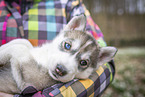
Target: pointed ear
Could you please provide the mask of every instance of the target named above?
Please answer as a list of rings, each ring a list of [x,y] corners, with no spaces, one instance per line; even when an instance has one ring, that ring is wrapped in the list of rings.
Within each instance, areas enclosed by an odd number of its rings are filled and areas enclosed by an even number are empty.
[[[117,51],[118,50],[114,47],[101,47],[100,50],[99,55],[98,59],[99,57],[98,62],[97,66],[98,65],[99,66],[105,64],[107,62],[111,61],[115,55]]]
[[[69,22],[64,29],[64,31],[73,30],[79,30],[84,31],[86,26],[86,16],[83,14],[82,14],[78,16],[74,16]]]

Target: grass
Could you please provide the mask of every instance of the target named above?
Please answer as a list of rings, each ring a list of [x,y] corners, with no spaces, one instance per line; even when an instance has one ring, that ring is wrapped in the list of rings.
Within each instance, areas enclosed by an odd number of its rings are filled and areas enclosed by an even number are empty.
[[[121,48],[119,49],[117,54],[115,58],[116,68],[116,73],[114,81],[112,83],[107,89],[102,96],[103,97],[145,97],[145,47],[140,47],[142,48],[133,47],[135,48]]]

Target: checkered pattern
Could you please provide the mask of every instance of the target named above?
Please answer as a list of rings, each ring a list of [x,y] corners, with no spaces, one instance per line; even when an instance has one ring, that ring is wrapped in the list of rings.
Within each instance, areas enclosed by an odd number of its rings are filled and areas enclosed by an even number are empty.
[[[57,89],[57,88],[51,92],[50,91],[49,96],[64,97],[77,97],[75,96],[82,97],[95,97],[100,95],[100,93],[102,93],[106,87],[107,86],[109,85],[111,79],[112,81],[112,78],[110,78],[110,72],[111,68],[110,70],[106,67],[110,65],[106,64],[105,65],[101,67],[91,76],[90,77],[89,79],[83,80],[73,80],[73,81],[68,83]],[[74,82],[76,83],[73,83]]]
[[[18,28],[18,31],[17,32],[18,34],[21,34],[17,36],[21,36],[22,39],[24,37],[24,30],[23,30],[22,17],[18,11],[21,8],[16,3],[12,3],[13,6],[18,6],[18,8],[17,9],[15,7],[14,8],[12,8],[7,4],[7,7],[9,11],[10,11],[13,17],[15,17],[15,20],[16,20],[17,25],[19,26],[17,28]],[[8,32],[10,32],[9,30]],[[16,32],[15,30],[14,32]],[[10,24],[8,23],[8,24]],[[18,9],[18,10],[17,9]]]
[[[16,2],[12,2],[10,6],[3,0],[1,0],[0,3],[0,45],[5,44],[5,43],[14,39],[23,37],[27,39],[35,46],[40,45],[45,42],[47,41],[51,41],[60,31],[68,22],[72,17],[76,15],[85,14],[87,18],[87,21],[86,30],[92,34],[101,46],[106,46],[106,43],[104,42],[103,35],[101,31],[98,26],[93,21],[90,15],[90,14],[83,4],[78,0],[33,0],[35,1],[30,3],[30,1],[34,1],[32,0],[28,0],[29,4],[26,4],[26,9],[25,7],[26,12],[22,15],[19,13],[22,13],[22,9],[20,7],[21,3],[22,4],[21,0],[17,0],[17,4]],[[74,80],[65,84],[64,83],[60,83],[43,90],[44,91],[38,91],[33,87],[28,87],[20,94],[23,95],[30,95],[26,97],[29,97],[41,97],[49,97],[53,96],[62,97],[76,97],[74,96],[84,97],[88,96],[93,97],[100,96],[102,93],[111,82],[113,79],[115,70],[114,65],[113,63],[107,63],[100,67],[89,79],[83,80]],[[19,97],[19,95],[15,95],[15,97]]]
[[[67,23],[66,19],[65,10],[65,4],[60,1],[47,0],[47,2],[45,1],[39,2],[41,3],[36,4],[23,15],[23,23],[25,34],[25,38],[29,39],[29,40],[32,44],[36,46],[36,45],[41,44],[47,40],[52,40],[60,31],[66,24]]]
[[[99,67],[99,69],[90,76],[89,79],[83,80],[81,80],[75,79],[65,84],[63,83],[56,84],[50,87],[45,89],[42,91],[37,91],[34,87],[30,86],[25,89],[21,94],[23,96],[29,95],[31,97],[31,96],[34,97],[55,97],[53,96],[58,97],[77,97],[75,96],[80,97],[100,97],[102,93],[110,83],[113,79],[114,73],[114,68],[110,65],[113,63],[106,63],[108,64],[103,64],[105,65]],[[19,97],[19,95],[15,95],[14,97]],[[31,91],[33,92],[30,92]],[[33,94],[35,95],[32,95]]]

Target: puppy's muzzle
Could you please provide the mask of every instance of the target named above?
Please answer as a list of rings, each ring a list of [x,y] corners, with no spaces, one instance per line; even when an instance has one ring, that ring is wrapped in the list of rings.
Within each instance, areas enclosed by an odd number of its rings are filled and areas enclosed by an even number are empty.
[[[66,68],[62,65],[61,64],[57,64],[55,71],[55,73],[59,76],[63,76],[67,74]]]

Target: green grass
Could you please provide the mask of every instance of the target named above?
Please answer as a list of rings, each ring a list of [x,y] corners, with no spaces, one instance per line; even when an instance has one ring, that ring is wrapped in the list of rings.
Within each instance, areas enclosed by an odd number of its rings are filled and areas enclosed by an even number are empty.
[[[135,47],[133,48],[121,48],[119,49],[117,54],[115,58],[116,68],[116,73],[114,81],[112,83],[104,93],[102,96],[103,97],[145,97],[145,47],[139,48]]]

